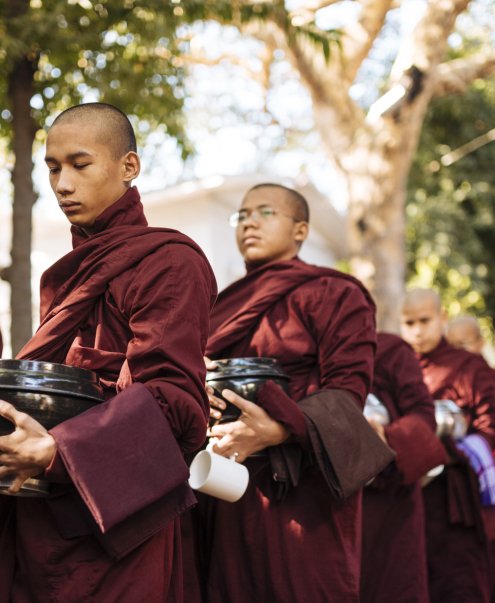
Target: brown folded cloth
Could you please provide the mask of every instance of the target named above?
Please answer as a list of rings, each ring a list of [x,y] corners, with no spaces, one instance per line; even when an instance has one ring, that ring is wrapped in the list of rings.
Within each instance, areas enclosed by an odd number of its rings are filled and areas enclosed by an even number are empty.
[[[297,444],[309,441],[313,457],[334,497],[339,500],[347,498],[360,489],[393,461],[396,455],[378,436],[364,417],[352,394],[344,390],[322,390],[298,402],[297,406],[305,418],[306,434],[302,433],[295,408],[296,403],[276,384],[269,382],[259,393],[258,402],[271,417],[287,426],[291,431],[290,424],[294,424],[293,434]],[[287,480],[291,485],[297,485],[299,474],[303,465],[303,447],[290,442],[270,451],[270,458],[277,481]],[[289,415],[290,419],[285,409],[291,409]]]

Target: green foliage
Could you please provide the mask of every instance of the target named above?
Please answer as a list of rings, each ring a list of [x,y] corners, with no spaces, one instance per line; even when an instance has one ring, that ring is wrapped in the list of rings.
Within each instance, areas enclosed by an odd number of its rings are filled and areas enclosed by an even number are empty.
[[[35,70],[34,80],[33,117],[41,129],[54,114],[88,97],[115,104],[128,114],[149,122],[149,129],[159,125],[178,141],[186,156],[190,151],[184,132],[183,113],[185,66],[182,56],[187,49],[187,34],[182,27],[198,21],[214,20],[240,27],[258,21],[275,23],[287,33],[290,40],[302,36],[314,43],[328,60],[332,44],[339,44],[340,32],[320,30],[314,23],[295,24],[283,1],[279,0],[273,2],[173,0],[30,0],[0,0],[0,107],[0,136],[11,138],[11,109],[8,99],[8,79],[20,57],[29,56]],[[16,16],[11,16],[7,9],[15,6]],[[44,138],[41,130],[37,138]]]
[[[16,17],[8,17],[4,6],[0,16],[0,103],[3,109],[0,121],[0,135],[10,137],[11,108],[8,103],[7,90],[9,73],[15,73],[15,62],[22,56],[30,57],[35,69],[34,82],[33,117],[41,128],[54,113],[89,97],[115,104],[127,113],[150,123],[151,127],[160,124],[187,149],[182,113],[184,73],[176,31],[177,23],[173,3],[130,0],[32,0],[26,12]]]
[[[493,116],[495,112],[495,80],[477,80],[463,97],[454,96],[432,101],[425,123],[419,147],[410,175],[407,211],[408,220],[407,241],[410,284],[438,288],[451,315],[466,312],[493,320],[495,316],[495,173],[495,143],[491,142],[468,154],[449,166],[442,165],[441,157],[445,155],[494,128]]]

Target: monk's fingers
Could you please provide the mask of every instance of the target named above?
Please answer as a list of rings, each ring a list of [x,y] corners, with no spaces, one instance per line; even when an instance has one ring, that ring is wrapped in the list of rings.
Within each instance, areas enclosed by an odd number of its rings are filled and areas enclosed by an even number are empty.
[[[17,425],[19,420],[23,417],[27,415],[16,410],[14,406],[8,402],[4,400],[0,400],[0,415],[14,424]]]
[[[255,411],[258,406],[252,402],[240,396],[234,392],[225,388],[222,392],[222,396],[232,404],[241,410],[242,413],[247,413]]]
[[[7,466],[0,464],[0,479],[10,476],[11,476],[15,473],[13,469]]]
[[[227,407],[225,401],[220,398],[220,394],[215,389],[208,385],[206,389],[208,396],[210,406],[214,407],[218,409],[223,410]]]
[[[228,424],[215,424],[217,425],[212,425],[208,430],[207,435],[210,439],[210,443],[212,439],[216,439],[215,443],[223,437],[229,432],[225,429]]]
[[[16,476],[8,489],[8,493],[15,494],[19,492],[21,488],[24,483],[28,478],[27,476]]]
[[[204,355],[204,359],[205,365],[207,370],[213,370],[217,368],[217,363],[209,358],[205,356]]]
[[[233,456],[235,453],[233,438],[229,435],[227,435],[217,440],[211,449],[214,452],[223,456],[228,457]]]
[[[37,421],[29,415],[19,411],[11,404],[3,400],[0,400],[0,415],[14,424],[16,428],[20,429],[26,432],[39,435],[40,434],[46,434],[47,430]],[[11,437],[15,440],[19,435],[17,429],[7,436],[2,437]],[[2,447],[1,442],[3,438],[0,438],[0,450]]]

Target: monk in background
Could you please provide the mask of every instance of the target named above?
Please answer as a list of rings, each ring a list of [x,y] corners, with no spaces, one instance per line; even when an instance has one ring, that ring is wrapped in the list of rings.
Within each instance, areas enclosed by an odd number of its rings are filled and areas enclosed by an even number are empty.
[[[466,350],[473,353],[483,355],[483,351],[485,343],[478,320],[472,316],[460,316],[449,321],[446,334],[447,341],[454,347]],[[492,583],[492,587],[491,602],[495,603],[495,507],[491,506],[484,506],[482,510],[486,533],[490,543]]]
[[[331,269],[306,264],[297,255],[308,233],[309,210],[305,199],[295,190],[269,183],[250,189],[230,222],[235,227],[238,247],[246,263],[247,274],[222,292],[212,314],[212,327],[206,354],[213,359],[253,356],[276,358],[290,378],[288,394],[271,380],[262,385],[256,405],[225,389],[221,395],[242,411],[238,421],[212,426],[210,434],[216,441],[213,451],[228,457],[234,455],[249,468],[250,482],[243,498],[232,504],[202,495],[199,499],[202,523],[199,536],[204,538],[204,562],[202,568],[206,599],[209,603],[298,602],[328,603],[359,602],[362,485],[392,461],[393,454],[369,426],[360,411],[371,385],[375,347],[374,305],[367,291],[355,278]],[[226,403],[210,390],[213,417],[219,419]]]
[[[482,518],[480,488],[476,472],[472,468],[463,441],[456,442],[449,436],[442,440],[449,458],[444,471],[423,489],[425,507],[429,586],[432,603],[458,603],[475,602],[484,603],[490,600],[490,578],[487,538]],[[481,356],[452,347],[443,336],[446,323],[446,316],[437,293],[428,289],[415,289],[407,292],[402,309],[401,328],[403,338],[414,348],[421,366],[425,382],[433,398],[453,400],[462,410],[467,423],[468,435],[464,441],[475,435],[479,446],[484,448],[490,456],[495,442],[495,382],[491,369]]]
[[[0,476],[14,476],[11,494],[17,493],[27,478],[40,475],[52,484],[50,498],[0,497],[0,601],[14,603],[82,603],[158,603],[183,601],[179,515],[196,502],[187,482],[188,468],[183,455],[200,447],[205,439],[209,408],[205,388],[204,350],[209,326],[209,314],[216,292],[215,280],[205,256],[194,242],[175,230],[148,227],[138,191],[132,184],[140,169],[134,133],[127,117],[117,108],[100,102],[72,107],[57,117],[48,134],[45,159],[57,202],[71,224],[73,249],[44,273],[41,280],[41,323],[37,332],[19,353],[18,358],[55,362],[96,371],[107,401],[47,431],[36,421],[6,402],[0,402],[0,414],[16,425],[14,433],[0,438]]]
[[[361,589],[361,603],[429,603],[424,514],[420,479],[431,469],[446,462],[446,454],[436,435],[435,411],[432,397],[423,381],[422,372],[412,348],[397,335],[379,332],[377,339],[377,350],[372,393],[388,411],[389,422],[384,421],[382,416],[367,415],[369,421],[383,439],[396,453],[395,461],[363,490],[363,543]]]
[[[464,349],[473,353],[482,355],[489,365],[493,368],[495,364],[495,351],[492,345],[486,341],[481,330],[480,323],[476,317],[467,315],[463,315],[452,319],[447,323],[446,337],[447,341],[454,347]]]
[[[447,325],[446,334],[447,341],[454,347],[466,350],[476,354],[481,354],[485,343],[481,331],[479,323],[475,317],[471,316],[459,316],[449,321]]]

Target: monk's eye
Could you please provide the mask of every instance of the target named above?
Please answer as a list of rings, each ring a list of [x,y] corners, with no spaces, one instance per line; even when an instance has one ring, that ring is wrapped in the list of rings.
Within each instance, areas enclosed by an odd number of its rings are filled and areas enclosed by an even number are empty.
[[[268,218],[274,216],[277,212],[272,208],[268,206],[264,207],[259,208],[259,214],[264,218]]]
[[[83,164],[77,163],[79,164],[74,164],[74,168],[78,170],[79,170],[83,169],[89,165],[90,164]]]
[[[58,167],[49,167],[49,174],[55,174],[59,172],[60,170],[60,168]]]

